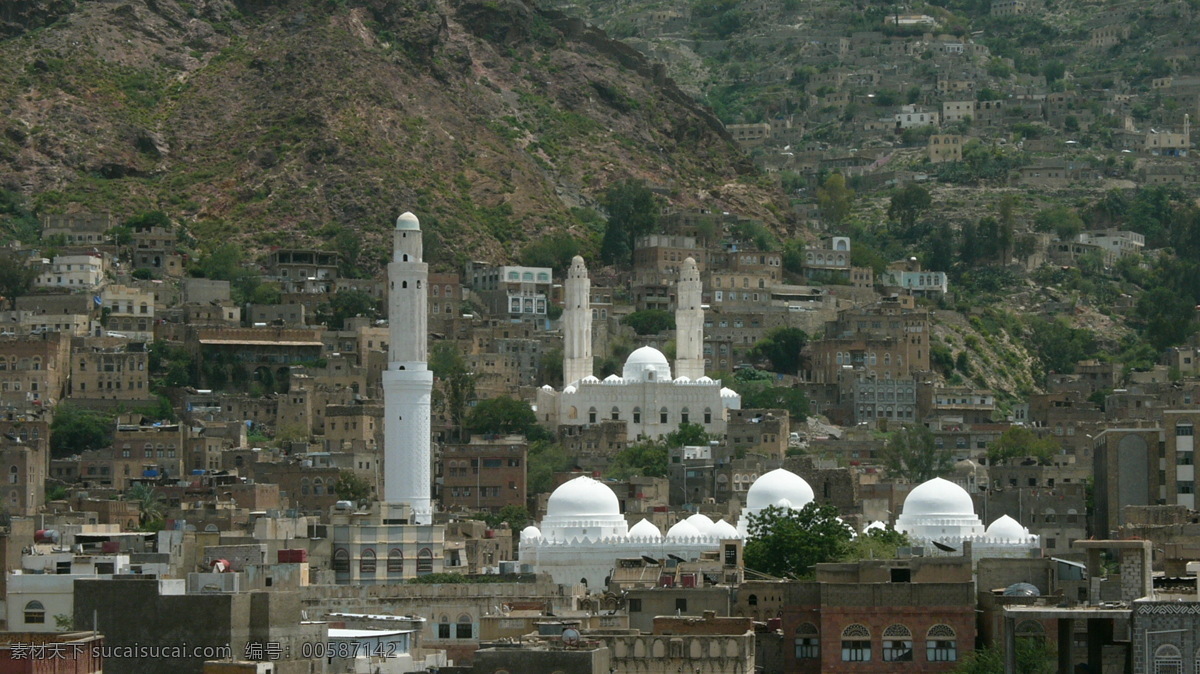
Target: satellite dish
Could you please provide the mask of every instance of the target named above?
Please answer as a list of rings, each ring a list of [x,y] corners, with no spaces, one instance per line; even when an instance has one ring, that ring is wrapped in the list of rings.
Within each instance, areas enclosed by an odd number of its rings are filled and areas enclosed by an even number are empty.
[[[652,557],[645,555],[641,555],[642,560],[648,564],[656,565],[660,564],[658,560]]]
[[[936,541],[933,541],[934,546],[943,551],[950,552],[956,552],[955,548],[949,546]]]
[[[673,560],[677,562],[686,562],[687,560],[677,555],[668,553],[668,557]]]
[[[567,628],[562,632],[561,637],[563,644],[570,646],[578,645],[580,641],[580,632],[573,628]]]

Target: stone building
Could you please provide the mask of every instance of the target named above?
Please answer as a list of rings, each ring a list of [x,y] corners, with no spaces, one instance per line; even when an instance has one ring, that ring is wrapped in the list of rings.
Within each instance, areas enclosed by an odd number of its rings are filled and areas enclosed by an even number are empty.
[[[136,344],[113,338],[75,338],[72,343],[70,393],[71,400],[90,406],[108,406],[123,405],[136,408],[152,404],[156,397],[151,393],[148,366],[149,355],[142,344]]]
[[[367,510],[358,510],[351,506],[336,507],[331,518],[330,531],[333,542],[331,561],[336,583],[346,585],[374,585],[391,584],[433,573],[441,573],[445,568],[445,526],[411,523],[414,514],[407,504],[376,502]]]
[[[67,244],[77,246],[101,244],[109,241],[107,231],[117,224],[110,212],[100,213],[51,214],[44,216],[42,223],[43,227],[41,235],[45,239],[61,236],[66,240]]]
[[[467,444],[446,444],[442,446],[439,473],[441,477],[441,505],[447,509],[464,509],[497,513],[505,506],[522,506],[526,503],[527,441],[523,436],[496,437],[473,435]]]

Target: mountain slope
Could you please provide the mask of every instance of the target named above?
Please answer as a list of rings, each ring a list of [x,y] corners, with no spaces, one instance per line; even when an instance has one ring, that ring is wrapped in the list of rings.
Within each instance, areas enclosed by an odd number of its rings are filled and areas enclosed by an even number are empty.
[[[405,0],[258,2],[133,0],[82,2],[52,24],[0,41],[0,186],[31,198],[40,212],[111,209],[120,216],[157,207],[184,221],[201,240],[241,239],[252,245],[316,245],[342,227],[363,232],[369,251],[382,256],[380,235],[400,210],[415,210],[430,231],[431,254],[444,265],[472,256],[499,255],[546,231],[590,233],[571,213],[570,206],[586,205],[612,181],[631,176],[663,188],[673,206],[721,209],[757,216],[778,227],[780,207],[715,120],[631,49],[555,12],[540,11],[518,2]],[[22,15],[29,26],[52,20],[33,8]],[[46,1],[41,9],[58,12],[62,6]]]

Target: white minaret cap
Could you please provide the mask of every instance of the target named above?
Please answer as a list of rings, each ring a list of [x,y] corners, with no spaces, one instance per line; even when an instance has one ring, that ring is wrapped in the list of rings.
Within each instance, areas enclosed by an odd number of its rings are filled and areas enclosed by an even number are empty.
[[[397,218],[396,225],[396,229],[420,231],[420,224],[418,218],[411,212],[405,212]]]

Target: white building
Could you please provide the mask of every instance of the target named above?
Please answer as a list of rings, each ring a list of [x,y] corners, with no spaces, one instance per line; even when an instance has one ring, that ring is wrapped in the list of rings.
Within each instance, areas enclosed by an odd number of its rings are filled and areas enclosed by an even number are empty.
[[[789,509],[800,510],[814,500],[814,493],[811,487],[804,479],[789,471],[779,468],[764,474],[753,483],[747,493],[745,506],[738,521],[737,530],[742,537],[747,536],[751,517],[756,515],[766,508],[771,506]]]
[[[673,555],[690,561],[698,559],[702,552],[719,550],[722,540],[742,538],[732,524],[722,521],[713,522],[703,515],[697,514],[672,526],[665,535],[645,518],[630,528],[621,513],[618,498],[608,486],[587,476],[581,476],[559,486],[549,497],[546,515],[538,526],[529,526],[520,533],[519,556],[521,563],[533,566],[536,572],[549,573],[557,584],[583,584],[594,590],[603,590],[612,574],[616,559],[644,556],[660,559]]]
[[[82,254],[80,255],[62,255],[55,257],[35,280],[34,285],[38,287],[55,288],[63,288],[71,290],[88,290],[96,288],[104,282],[105,264],[104,258],[98,254]]]
[[[912,490],[906,498],[895,529],[908,535],[915,545],[924,546],[926,555],[961,554],[965,543],[970,542],[972,559],[995,557],[1028,557],[1040,554],[1040,537],[1032,534],[1015,520],[1006,515],[999,518],[986,528],[974,510],[974,504],[969,494],[959,485],[939,477],[923,483]]]
[[[560,392],[544,385],[537,395],[539,421],[552,429],[560,425],[584,426],[610,420],[625,421],[627,437],[659,438],[677,429],[681,423],[701,424],[708,433],[722,434],[726,431],[727,409],[740,409],[740,395],[704,375],[703,342],[703,315],[699,274],[694,259],[685,259],[681,273],[676,312],[677,376],[673,378],[671,365],[663,354],[653,347],[644,346],[629,354],[621,376],[612,375],[601,381],[592,375],[591,336],[591,316],[588,280],[582,258],[575,257],[565,285],[566,308],[563,315],[565,388]]]

